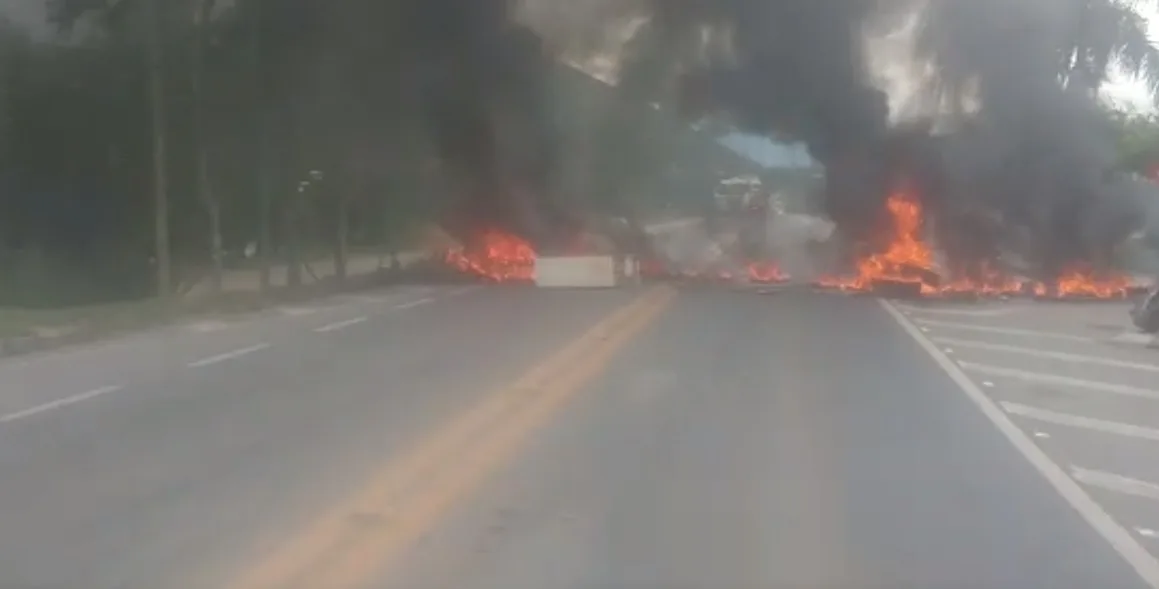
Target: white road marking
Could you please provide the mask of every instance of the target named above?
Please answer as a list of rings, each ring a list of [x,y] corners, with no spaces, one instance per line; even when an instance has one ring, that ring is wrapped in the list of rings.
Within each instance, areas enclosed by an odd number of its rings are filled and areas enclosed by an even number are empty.
[[[227,322],[222,321],[208,320],[210,321],[205,321],[188,324],[186,328],[198,333],[209,333],[224,330],[230,326]]]
[[[1135,529],[1138,534],[1145,537],[1150,538],[1154,538],[1159,537],[1159,533],[1155,530],[1150,528],[1136,527]]]
[[[427,297],[396,305],[393,308],[396,310],[403,310],[434,302],[434,299],[430,297]]]
[[[944,353],[948,354],[952,354],[953,353],[953,349],[948,347],[943,349]]]
[[[1117,474],[1074,466],[1071,466],[1071,474],[1076,480],[1086,485],[1122,494],[1159,501],[1159,484],[1152,482],[1136,479]]]
[[[334,322],[314,329],[313,331],[319,333],[323,333],[337,330],[364,322],[368,320],[368,317],[363,316],[353,318]]]
[[[284,314],[292,316],[304,316],[316,313],[319,309],[311,307],[280,307],[279,311]]]
[[[347,298],[354,301],[371,304],[379,304],[391,301],[394,297],[387,295],[348,295]]]
[[[897,305],[898,309],[907,314],[923,314],[982,317],[1006,315],[1010,313],[1011,309],[1007,308],[993,309],[956,309],[952,308],[948,309],[924,307],[917,307],[909,305]]]
[[[1154,589],[1159,589],[1159,561],[1125,528],[1119,524],[1073,479],[1041,449],[949,358],[945,355],[909,321],[886,301],[880,301],[882,305],[902,328],[926,351],[952,380],[977,406],[980,410],[1027,460],[1084,519],[1098,533],[1131,565],[1145,583]]]
[[[482,287],[479,285],[472,285],[455,289],[447,293],[447,297],[453,297],[463,295],[477,290]]]
[[[269,343],[261,343],[250,346],[193,361],[186,365],[191,368],[199,368],[215,364],[250,354],[270,347]]]
[[[1050,374],[969,362],[960,362],[960,366],[967,371],[973,373],[978,373],[990,376],[1006,377],[1029,382],[1034,382],[1076,388],[1114,394],[1159,400],[1159,390],[1069,377],[1055,374]],[[987,380],[983,385],[992,386]]]
[[[995,386],[993,382],[989,381],[983,381],[981,385],[991,388]],[[961,366],[966,367],[966,363],[959,363]]]
[[[1000,404],[1007,413],[1028,419],[1087,430],[1153,441],[1159,441],[1159,429],[1061,412],[1010,402],[1003,401]]]
[[[1159,365],[1148,363],[1124,361],[1100,357],[1069,353],[1049,351],[1002,344],[997,344],[983,341],[946,337],[932,337],[932,341],[942,344],[952,345],[960,347],[999,352],[1015,353],[1048,359],[1082,363],[1095,364],[1119,368],[1123,368],[1154,372],[1159,372]]]
[[[1123,332],[1111,338],[1111,341],[1115,343],[1136,345],[1149,346],[1159,344],[1155,335],[1145,333],[1133,332]]]
[[[922,331],[928,331],[925,327],[940,327],[950,329],[966,330],[1007,335],[1048,338],[1085,342],[1094,342],[1099,341],[1094,338],[1048,331],[998,327],[956,322],[922,319],[917,319],[917,323],[922,327]]]
[[[14,421],[48,411],[94,398],[121,390],[123,387],[119,385],[101,387],[85,392],[46,403],[23,410],[0,416],[0,423],[5,423]]]
[[[1040,431],[1035,431],[1033,435],[1037,438],[1046,439],[1050,438],[1050,434]]]

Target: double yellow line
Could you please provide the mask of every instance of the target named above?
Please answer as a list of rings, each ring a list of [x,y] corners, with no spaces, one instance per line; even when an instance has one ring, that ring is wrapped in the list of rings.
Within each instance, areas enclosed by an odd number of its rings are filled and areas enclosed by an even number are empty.
[[[485,396],[480,403],[423,438],[412,449],[372,478],[362,489],[317,520],[230,583],[229,589],[342,589],[360,587],[387,576],[400,554],[422,535],[437,526],[447,513],[483,483],[486,477],[512,458],[532,432],[547,423],[582,386],[600,373],[620,349],[660,314],[676,294],[669,287],[661,286],[649,290],[629,304],[610,315],[561,350],[541,362],[517,380]]]

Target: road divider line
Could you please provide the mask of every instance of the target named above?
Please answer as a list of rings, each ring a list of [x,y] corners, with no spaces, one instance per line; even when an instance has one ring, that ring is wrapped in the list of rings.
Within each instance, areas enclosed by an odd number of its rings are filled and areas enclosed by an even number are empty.
[[[1043,373],[970,362],[959,362],[960,367],[968,372],[981,374],[994,377],[1005,377],[1024,381],[1076,388],[1113,394],[1159,400],[1159,390],[1076,378],[1053,374]]]
[[[269,348],[271,344],[265,343],[261,343],[246,347],[192,361],[186,365],[190,368],[199,368],[238,358],[259,351]]]
[[[1144,583],[1153,589],[1159,589],[1159,562],[1136,538],[1132,533],[1112,518],[1100,504],[1093,499],[1081,485],[1056,463],[996,404],[952,359],[947,356],[909,320],[888,302],[880,299],[882,306],[908,335],[922,348],[1018,451],[1104,540],[1133,568]]]
[[[0,416],[0,423],[7,423],[66,406],[78,403],[121,390],[124,386],[118,385],[112,385],[98,388],[74,395],[49,402],[22,410]]]
[[[1071,466],[1071,474],[1076,480],[1086,485],[1117,493],[1159,501],[1159,484],[1153,482],[1140,480],[1117,474],[1074,466]]]
[[[916,323],[925,327],[935,327],[1017,336],[1049,338],[1081,342],[1095,343],[1099,341],[1095,338],[1048,331],[1000,327],[956,322],[915,318]]]
[[[603,370],[617,351],[652,322],[676,294],[672,288],[660,285],[610,315],[509,384],[489,393],[476,405],[424,437],[349,498],[305,528],[226,586],[238,589],[263,589],[324,586],[333,589],[361,586],[388,569],[403,549],[439,523],[448,511],[516,453],[533,431],[547,423],[580,388]],[[358,524],[369,516],[382,525]]]
[[[1120,422],[1095,418],[1050,410],[1012,402],[1002,401],[1001,406],[1006,412],[1020,417],[1037,421],[1081,429],[1152,441],[1159,441],[1159,429]]]
[[[1109,358],[1062,352],[1048,351],[1003,344],[998,344],[982,341],[948,337],[935,336],[929,339],[940,344],[951,345],[958,348],[970,348],[988,351],[1012,353],[1047,359],[1107,366],[1111,367],[1153,372],[1159,372],[1159,364],[1115,360]]]
[[[434,302],[435,299],[431,297],[426,297],[405,303],[398,304],[393,307],[394,310],[404,310],[427,304]]]
[[[324,333],[334,331],[362,323],[368,320],[368,317],[364,316],[360,316],[354,318],[333,322],[314,329],[315,333]]]

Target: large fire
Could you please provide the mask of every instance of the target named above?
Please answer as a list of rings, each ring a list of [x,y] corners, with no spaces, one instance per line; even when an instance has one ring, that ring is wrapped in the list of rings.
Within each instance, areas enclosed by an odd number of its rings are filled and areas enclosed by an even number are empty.
[[[985,263],[973,268],[970,277],[957,277],[946,280],[936,271],[933,252],[922,236],[923,212],[919,201],[910,191],[903,189],[892,193],[885,204],[890,215],[892,231],[888,245],[884,251],[863,257],[858,263],[856,276],[821,279],[821,286],[845,290],[868,291],[881,284],[911,284],[923,295],[944,295],[963,294],[992,295],[1015,294],[1030,291],[1041,297],[1121,298],[1128,295],[1131,285],[1129,279],[1120,275],[1102,276],[1087,267],[1071,268],[1053,284],[1023,281],[1010,276]]]
[[[515,235],[495,230],[488,230],[481,232],[472,245],[466,248],[453,248],[447,251],[445,257],[446,263],[460,270],[494,282],[529,281],[534,278],[535,252],[530,243]]]

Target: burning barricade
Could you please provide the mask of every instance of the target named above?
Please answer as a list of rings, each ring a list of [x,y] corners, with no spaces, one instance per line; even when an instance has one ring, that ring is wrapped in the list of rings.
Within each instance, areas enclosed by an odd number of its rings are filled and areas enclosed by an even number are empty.
[[[1041,281],[1013,276],[999,266],[997,260],[979,260],[950,274],[938,263],[933,249],[923,235],[924,217],[919,199],[912,192],[902,189],[891,194],[885,202],[892,231],[883,250],[857,258],[855,272],[845,276],[825,277],[816,282],[822,288],[899,297],[960,297],[1028,295],[1043,299],[1123,299],[1135,291],[1128,276],[1110,271],[1098,271],[1090,265],[1079,265],[1069,268],[1053,280]]]

